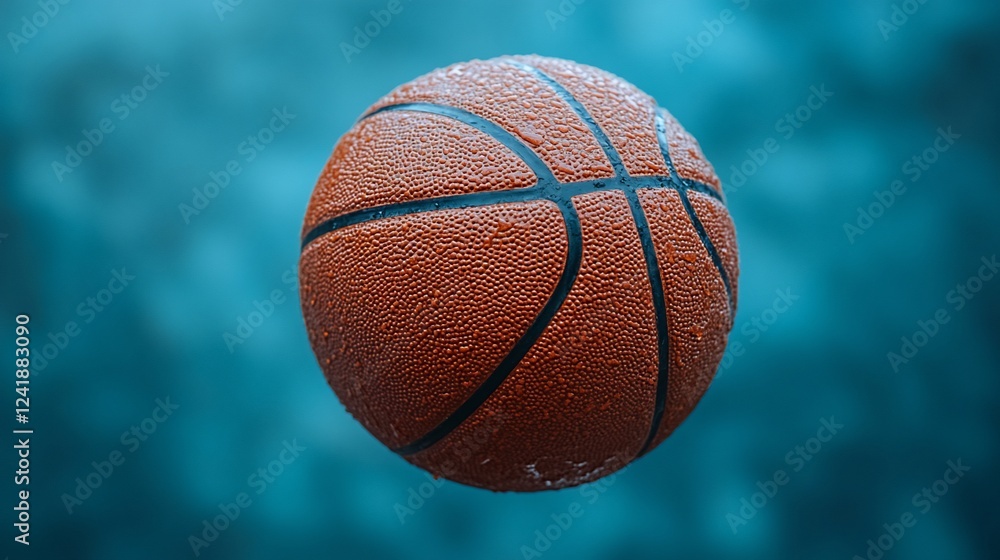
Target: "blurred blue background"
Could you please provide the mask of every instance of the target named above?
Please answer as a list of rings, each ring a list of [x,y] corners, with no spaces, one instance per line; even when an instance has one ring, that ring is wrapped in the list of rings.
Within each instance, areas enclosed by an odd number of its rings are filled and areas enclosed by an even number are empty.
[[[56,2],[4,2],[0,146],[0,333],[13,362],[14,316],[29,313],[33,344],[30,548],[14,543],[14,437],[6,435],[2,452],[4,553],[11,558],[175,559],[198,558],[880,558],[989,558],[1000,551],[997,425],[999,283],[973,279],[1000,248],[998,225],[998,11],[996,2],[852,0],[816,4],[789,0],[409,2],[367,43],[355,36],[388,1],[262,3],[215,0]],[[651,94],[698,138],[726,184],[741,249],[740,308],[725,364],[699,408],[663,446],[599,486],[533,494],[496,494],[447,482],[437,485],[382,446],[345,412],[323,379],[307,342],[294,287],[300,225],[311,189],[335,142],[366,107],[399,83],[453,62],[522,52],[569,58],[614,72]],[[240,146],[269,122],[275,109],[295,115],[262,149]],[[274,311],[238,344],[225,337],[272,295]],[[241,169],[213,199],[198,202],[195,194],[233,159]],[[15,429],[13,365],[6,363],[1,401],[4,428]],[[252,500],[217,536],[204,528],[243,492]],[[552,528],[575,502],[583,512],[568,528]],[[825,443],[813,439],[825,422],[843,425]],[[970,470],[943,483],[950,461]],[[791,292],[793,304],[774,306],[778,290]],[[268,465],[279,476],[249,478]],[[901,338],[924,344],[914,354]],[[958,139],[935,140],[950,127]],[[83,143],[79,161],[66,151]]]

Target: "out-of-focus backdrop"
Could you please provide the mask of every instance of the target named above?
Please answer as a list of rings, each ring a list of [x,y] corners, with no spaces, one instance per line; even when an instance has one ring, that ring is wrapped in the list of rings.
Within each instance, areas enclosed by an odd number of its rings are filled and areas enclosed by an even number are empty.
[[[113,1],[6,1],[1,8],[0,173],[0,336],[4,353],[0,399],[3,555],[19,558],[427,558],[989,558],[1000,550],[998,459],[998,225],[998,3],[985,1],[873,0],[814,3],[786,0],[632,0],[257,2],[235,0]],[[614,72],[651,94],[695,135],[724,180],[741,250],[740,307],[727,358],[700,407],[665,444],[615,477],[585,488],[531,494],[500,494],[429,479],[378,443],[347,415],[323,379],[307,342],[294,287],[299,231],[309,193],[334,143],[368,105],[400,83],[452,62],[523,52],[569,58]],[[15,543],[16,467],[14,329],[18,313],[29,313],[33,355],[30,391],[30,547]]]

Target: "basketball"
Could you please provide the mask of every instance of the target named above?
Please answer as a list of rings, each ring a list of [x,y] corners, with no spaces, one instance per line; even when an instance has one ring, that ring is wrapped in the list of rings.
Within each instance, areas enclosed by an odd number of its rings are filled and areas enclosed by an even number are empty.
[[[303,222],[299,271],[301,304],[311,345],[330,386],[351,415],[388,448],[437,477],[496,491],[535,491],[570,487],[605,477],[654,449],[684,421],[706,391],[722,358],[737,303],[738,259],[736,237],[719,179],[696,141],[674,117],[638,88],[602,70],[568,61],[537,56],[514,56],[456,64],[401,85],[370,107],[337,144],[314,189]]]

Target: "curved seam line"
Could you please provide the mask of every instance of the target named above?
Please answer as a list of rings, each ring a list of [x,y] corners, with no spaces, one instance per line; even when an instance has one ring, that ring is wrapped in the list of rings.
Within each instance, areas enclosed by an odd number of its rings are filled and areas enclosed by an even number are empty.
[[[356,210],[335,216],[318,224],[306,233],[301,244],[302,249],[318,238],[333,231],[349,226],[389,218],[438,210],[464,208],[511,202],[525,202],[539,200],[558,201],[580,195],[605,190],[621,190],[626,192],[643,188],[681,190],[691,190],[719,200],[718,194],[707,185],[695,182],[688,184],[678,183],[670,177],[658,176],[629,176],[627,182],[617,187],[606,187],[614,178],[583,181],[572,183],[554,183],[551,188],[545,183],[516,189],[458,194],[383,205]]]
[[[679,190],[679,196],[686,212],[702,243],[710,257],[726,289],[728,312],[731,318],[735,306],[730,281],[719,254],[684,190]],[[672,176],[679,178],[669,153],[669,147],[666,137],[666,125],[661,109],[656,112],[656,126],[658,142],[666,165]]]
[[[536,174],[537,182],[534,186],[498,191],[480,192],[429,198],[351,211],[328,219],[315,226],[303,236],[300,248],[304,250],[307,245],[320,236],[345,226],[378,219],[435,210],[459,197],[469,197],[469,206],[487,205],[491,203],[486,201],[474,202],[475,197],[497,197],[494,202],[499,203],[514,200],[532,200],[524,192],[541,193],[540,199],[557,200],[550,191],[566,186],[589,185],[593,191],[605,187],[608,180],[616,177],[570,183],[559,183],[549,169],[533,150],[510,133],[492,121],[460,108],[432,103],[400,103],[379,108],[363,115],[358,122],[381,112],[407,110],[434,114],[459,121],[485,133],[503,144],[524,162]],[[669,177],[655,176],[635,176],[643,184],[637,185],[632,181],[620,182],[621,190],[652,187],[695,190],[723,202],[720,194],[709,185],[697,181],[682,179],[677,175],[667,154],[667,164],[672,173]],[[610,142],[597,125],[593,123],[596,128],[595,137],[600,134],[605,141],[598,140],[610,160],[621,161]],[[539,70],[511,59],[511,64],[538,75],[553,80]],[[665,125],[657,113],[657,133],[665,132]],[[646,185],[648,180],[659,181],[661,185]],[[573,103],[583,111],[587,110],[573,98]],[[586,194],[592,190],[585,190],[574,194]],[[460,205],[449,205],[448,208],[460,208]],[[563,88],[564,94],[573,97]]]
[[[554,180],[554,176],[551,170],[535,151],[497,123],[469,111],[453,106],[420,102],[413,103],[403,103],[381,107],[362,116],[359,122],[379,113],[404,110],[432,114],[454,119],[480,131],[490,136],[505,146],[525,163],[537,177],[539,182],[543,180]]]
[[[646,454],[661,429],[666,407],[666,400],[669,387],[669,342],[666,349],[667,357],[665,379],[657,384],[657,406],[654,410],[654,416],[646,442],[636,457]],[[659,147],[666,166],[674,180],[683,184],[688,181],[680,178],[669,154],[669,148],[666,138],[666,128],[661,108],[657,108],[655,119],[655,125]],[[696,230],[699,230],[700,222],[690,205],[686,195],[686,189],[677,189],[688,216]],[[702,243],[711,256],[715,248],[709,249],[711,243],[706,234],[702,236],[703,226],[698,233]],[[724,271],[721,267],[721,261],[717,260],[718,256],[716,252],[713,260],[722,275],[727,291],[727,296],[731,298],[728,281],[725,281]],[[664,303],[664,320],[667,320],[666,311]],[[641,212],[641,202],[637,201]],[[660,367],[661,375],[665,368]],[[721,195],[715,197],[721,201]],[[669,337],[669,327],[667,331]],[[661,357],[661,366],[663,362]]]
[[[574,113],[578,116],[589,129],[604,153],[615,174],[615,178],[622,178],[630,176],[622,163],[620,156],[603,130],[583,104],[578,100],[560,83],[543,71],[536,67],[519,61],[515,59],[504,59],[504,61],[533,75],[554,90],[556,94],[566,102]]]
[[[704,247],[708,253],[724,284],[727,296],[727,303],[729,315],[732,315],[733,306],[734,308],[733,296],[729,279],[724,266],[718,253],[696,211],[690,201],[686,192],[681,191],[679,194],[682,203],[689,218],[696,230]]]
[[[657,328],[657,344],[658,368],[653,414],[648,432],[642,446],[635,456],[640,457],[648,451],[656,435],[666,407],[666,402],[669,385],[669,327],[663,283],[649,224],[636,191],[627,193],[629,203],[638,231],[646,264]]]
[[[680,177],[669,153],[669,144],[666,137],[666,121],[663,115],[665,111],[662,107],[658,107],[655,112],[655,127],[660,150],[671,177],[680,183],[695,183],[707,187],[711,190],[713,198],[715,198],[725,205],[721,187],[717,189],[707,184],[692,179],[688,179]]]
[[[642,446],[636,456],[640,456],[646,452],[655,436],[664,413],[669,385],[669,327],[665,301],[665,292],[659,272],[659,266],[650,228],[644,211],[639,200],[636,188],[624,189],[631,209],[637,232],[643,251],[657,326],[657,345],[658,367],[653,416],[649,430]],[[579,101],[562,85],[542,71],[532,66],[515,61],[514,63],[528,70],[550,85],[571,107],[590,129],[595,138],[601,146],[615,171],[616,176],[622,184],[628,184],[629,175],[621,160],[620,156],[607,135],[596,122],[583,104]],[[674,171],[670,178],[673,185],[679,190],[683,183]]]
[[[578,275],[582,259],[581,225],[577,214],[571,203],[558,204],[562,215],[567,238],[567,254],[563,270],[553,292],[530,326],[491,374],[483,382],[462,404],[443,421],[426,433],[409,444],[393,449],[399,455],[410,455],[427,449],[445,437],[457,428],[483,404],[489,399],[514,370],[546,329],[566,299]]]

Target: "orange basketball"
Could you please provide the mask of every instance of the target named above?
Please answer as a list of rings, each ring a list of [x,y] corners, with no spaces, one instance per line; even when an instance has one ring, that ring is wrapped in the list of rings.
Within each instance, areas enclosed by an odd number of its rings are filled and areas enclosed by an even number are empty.
[[[303,226],[300,266],[301,302],[310,341],[328,381],[348,411],[387,447],[435,475],[491,490],[533,491],[578,485],[612,473],[657,446],[687,417],[707,388],[721,359],[735,311],[738,261],[735,233],[717,176],[694,138],[647,94],[605,71],[567,61],[536,56],[515,56],[452,65],[402,85],[373,105],[339,141],[312,194]]]

